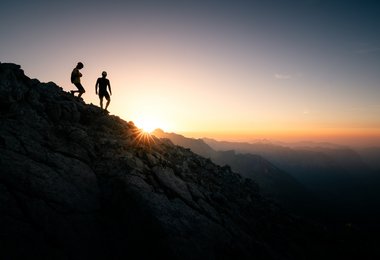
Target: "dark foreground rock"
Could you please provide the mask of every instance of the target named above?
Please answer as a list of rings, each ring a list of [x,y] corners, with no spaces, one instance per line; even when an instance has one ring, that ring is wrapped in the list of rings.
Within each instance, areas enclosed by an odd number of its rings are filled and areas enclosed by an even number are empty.
[[[85,104],[82,100],[72,96],[53,83],[43,83],[25,76],[19,65],[2,63],[0,67],[0,259],[30,258],[37,259],[105,259],[161,257],[173,259],[318,259],[323,256],[332,256],[332,249],[336,246],[329,235],[318,226],[309,224],[288,215],[261,197],[256,184],[231,171],[229,167],[220,167],[188,150],[152,136],[144,135],[130,122],[126,122],[115,116],[110,116],[97,107]]]

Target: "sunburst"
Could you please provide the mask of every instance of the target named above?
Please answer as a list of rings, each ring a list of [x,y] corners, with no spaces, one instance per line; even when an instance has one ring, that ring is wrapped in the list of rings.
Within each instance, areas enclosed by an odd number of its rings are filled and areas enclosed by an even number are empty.
[[[134,130],[135,134],[135,141],[138,146],[146,147],[149,148],[153,145],[155,144],[155,140],[150,133],[142,129],[137,128]]]

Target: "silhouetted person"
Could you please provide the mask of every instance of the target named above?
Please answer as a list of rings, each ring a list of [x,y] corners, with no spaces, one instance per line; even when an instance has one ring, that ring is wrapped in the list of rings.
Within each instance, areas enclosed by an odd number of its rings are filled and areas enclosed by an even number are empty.
[[[71,74],[71,82],[76,86],[78,90],[74,91],[70,91],[72,95],[73,94],[74,96],[74,93],[79,93],[78,96],[78,97],[82,97],[81,96],[84,92],[85,94],[85,90],[81,83],[80,77],[81,79],[82,75],[82,74],[78,71],[84,67],[84,66],[82,62],[78,62],[77,66],[74,68]]]
[[[96,94],[99,94],[100,101],[100,105],[103,110],[103,97],[105,97],[107,101],[105,108],[106,112],[111,100],[110,97],[111,94],[112,96],[111,85],[110,87],[110,82],[107,78],[106,80],[107,72],[103,71],[102,73],[102,77],[97,79],[95,87]],[[107,85],[109,90],[110,93],[107,92]],[[98,86],[99,88],[99,93],[98,90]]]

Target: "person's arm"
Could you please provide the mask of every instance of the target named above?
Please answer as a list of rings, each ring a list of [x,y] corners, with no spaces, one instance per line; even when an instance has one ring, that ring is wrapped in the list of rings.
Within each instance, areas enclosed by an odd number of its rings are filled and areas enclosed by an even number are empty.
[[[98,90],[99,79],[97,79],[95,87],[96,96],[98,93],[97,89]]]
[[[110,93],[111,96],[112,94],[110,82],[109,80],[108,82],[108,86]]]

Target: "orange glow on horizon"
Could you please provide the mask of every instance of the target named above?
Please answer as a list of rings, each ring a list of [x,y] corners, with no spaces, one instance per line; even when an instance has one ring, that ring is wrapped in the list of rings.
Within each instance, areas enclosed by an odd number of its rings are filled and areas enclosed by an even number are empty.
[[[367,129],[350,129],[329,128],[325,129],[314,129],[306,130],[302,129],[284,130],[271,130],[263,131],[265,130],[255,131],[229,131],[231,132],[223,131],[215,131],[199,132],[183,131],[178,133],[188,137],[199,138],[211,138],[222,141],[230,141],[245,142],[263,140],[287,142],[309,141],[322,142],[328,142],[346,145],[363,146],[373,146],[380,145],[380,130],[371,128]]]

